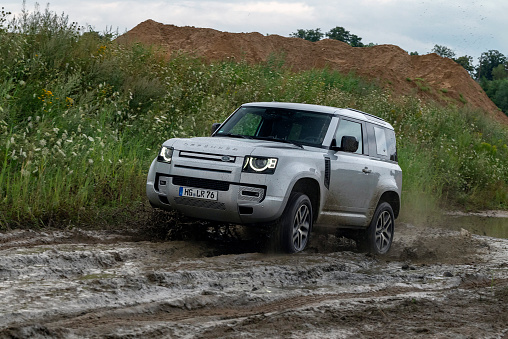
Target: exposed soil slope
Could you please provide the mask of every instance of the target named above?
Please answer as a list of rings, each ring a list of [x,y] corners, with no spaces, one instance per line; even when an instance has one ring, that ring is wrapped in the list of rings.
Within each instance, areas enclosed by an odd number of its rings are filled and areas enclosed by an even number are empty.
[[[450,59],[431,54],[420,56],[411,56],[399,47],[391,45],[382,45],[365,48],[354,48],[343,42],[327,39],[314,43],[302,39],[284,37],[277,35],[264,36],[259,33],[229,33],[206,28],[180,27],[158,23],[148,19],[117,39],[121,43],[139,42],[144,44],[161,46],[168,56],[177,51],[181,51],[201,56],[210,61],[221,60],[231,58],[255,63],[265,61],[272,55],[285,55],[285,64],[296,71],[314,68],[325,68],[336,69],[344,73],[353,72],[360,76],[378,81],[380,85],[392,90],[395,95],[416,94],[425,99],[432,99],[444,104],[469,105],[486,111],[498,121],[508,124],[508,117],[500,111],[480,87],[461,66]]]

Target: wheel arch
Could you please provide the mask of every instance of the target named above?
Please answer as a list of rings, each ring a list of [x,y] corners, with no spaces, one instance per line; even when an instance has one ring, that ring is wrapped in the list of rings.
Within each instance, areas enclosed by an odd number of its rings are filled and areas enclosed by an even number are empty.
[[[300,178],[294,185],[291,193],[298,192],[302,193],[308,196],[311,202],[312,206],[313,217],[313,221],[316,221],[319,214],[320,203],[321,195],[319,182],[317,180],[310,178]]]
[[[400,198],[398,193],[393,191],[385,191],[381,196],[379,200],[378,205],[382,203],[382,202],[386,202],[390,204],[392,208],[394,215],[395,218],[399,218],[398,217],[400,210]]]

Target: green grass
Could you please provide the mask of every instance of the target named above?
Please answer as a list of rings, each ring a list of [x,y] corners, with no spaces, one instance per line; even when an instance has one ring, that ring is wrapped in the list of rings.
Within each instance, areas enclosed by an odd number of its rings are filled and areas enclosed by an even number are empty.
[[[403,213],[411,215],[445,206],[462,209],[508,208],[508,132],[478,111],[433,105],[412,97],[399,98],[356,76],[325,69],[294,73],[284,67],[284,57],[274,55],[267,62],[257,65],[227,62],[206,63],[195,57],[179,55],[167,60],[155,50],[138,45],[124,46],[94,32],[88,32],[47,10],[23,16],[18,21],[0,20],[0,214],[0,228],[27,226],[69,225],[142,219],[146,203],[144,190],[147,171],[162,142],[171,137],[207,136],[212,123],[222,121],[242,103],[256,101],[291,101],[360,109],[378,115],[392,123],[397,133],[400,164],[404,172],[403,195]]]

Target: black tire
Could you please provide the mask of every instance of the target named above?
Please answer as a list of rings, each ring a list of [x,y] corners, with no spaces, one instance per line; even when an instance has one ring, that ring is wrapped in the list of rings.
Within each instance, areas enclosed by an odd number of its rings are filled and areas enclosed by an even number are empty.
[[[288,202],[282,216],[279,220],[277,224],[278,241],[279,249],[287,253],[295,253],[304,250],[308,243],[309,242],[310,232],[312,228],[313,218],[312,204],[308,196],[302,193],[296,192],[290,195]]]
[[[374,254],[381,255],[386,253],[390,250],[394,235],[395,221],[393,210],[390,204],[386,202],[382,202],[378,206],[376,210],[369,226],[365,231],[362,237],[359,239],[358,246],[360,250]]]

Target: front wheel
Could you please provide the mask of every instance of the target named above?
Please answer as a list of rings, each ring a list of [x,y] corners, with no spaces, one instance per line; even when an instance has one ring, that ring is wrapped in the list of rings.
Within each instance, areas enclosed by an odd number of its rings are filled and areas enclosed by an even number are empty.
[[[279,246],[284,252],[291,253],[302,252],[308,243],[313,220],[312,209],[312,205],[310,200],[307,195],[297,192],[291,194],[288,203],[280,220],[278,221],[277,230],[279,237]]]
[[[373,254],[384,254],[388,252],[392,244],[394,233],[394,215],[393,210],[390,204],[386,202],[382,202],[377,208],[369,226],[366,230],[359,244],[360,249]]]

